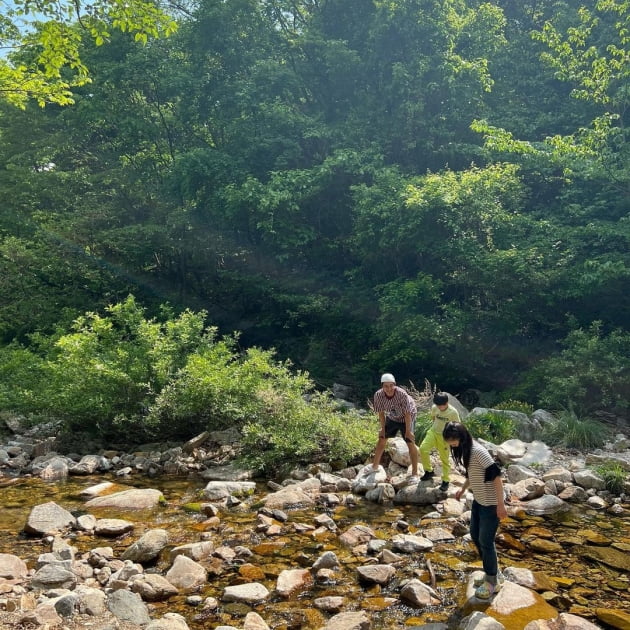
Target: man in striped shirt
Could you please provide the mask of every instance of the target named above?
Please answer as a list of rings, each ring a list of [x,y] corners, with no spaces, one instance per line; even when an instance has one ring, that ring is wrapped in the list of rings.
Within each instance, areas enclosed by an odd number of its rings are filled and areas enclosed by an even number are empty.
[[[407,483],[418,483],[418,451],[415,442],[415,425],[417,410],[414,400],[405,390],[397,386],[393,375],[389,373],[384,373],[381,378],[382,387],[375,393],[373,402],[374,410],[378,413],[380,425],[378,441],[373,462],[373,469],[378,470],[381,458],[386,446],[388,439],[395,436],[400,432],[408,446],[412,467],[412,474]]]

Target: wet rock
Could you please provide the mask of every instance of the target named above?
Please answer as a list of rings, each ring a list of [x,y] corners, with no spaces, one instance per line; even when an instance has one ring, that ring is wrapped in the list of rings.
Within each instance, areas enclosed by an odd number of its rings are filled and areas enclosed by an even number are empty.
[[[165,499],[159,490],[151,489],[132,489],[108,495],[96,497],[86,502],[85,508],[108,508],[126,510],[137,510],[154,508]]]
[[[557,587],[556,583],[543,572],[536,571],[532,571],[528,569],[519,567],[508,567],[503,572],[506,580],[539,592],[548,591],[555,591]]]
[[[34,507],[31,511],[24,529],[26,533],[38,535],[45,535],[59,532],[75,524],[76,520],[72,514],[52,501]]]
[[[77,530],[87,532],[91,532],[95,529],[97,521],[96,517],[90,514],[85,514],[78,517],[77,516],[76,525]]]
[[[404,534],[400,535],[397,535],[392,538],[392,545],[393,549],[406,553],[415,553],[427,551],[433,548],[433,543],[428,539],[421,536]]]
[[[224,591],[221,600],[227,602],[233,602],[251,604],[255,604],[267,600],[270,594],[267,588],[263,585],[259,583],[242,584],[227,586]]]
[[[121,557],[124,560],[131,560],[132,562],[145,563],[149,562],[158,557],[161,551],[165,548],[169,541],[168,531],[161,529],[153,529],[148,531],[138,540],[125,550]]]
[[[371,539],[376,537],[375,532],[369,527],[365,525],[354,525],[340,535],[339,539],[342,544],[352,547],[369,542]]]
[[[430,528],[422,530],[422,536],[427,539],[434,543],[441,542],[450,542],[455,540],[455,536],[449,531],[443,528]]]
[[[324,597],[316,598],[313,602],[313,606],[318,609],[326,612],[333,613],[339,612],[345,604],[346,600],[344,597],[338,596],[328,596]]]
[[[52,457],[39,472],[40,478],[46,481],[58,481],[67,478],[69,471],[67,460],[63,457]]]
[[[121,519],[97,519],[94,530],[96,535],[108,537],[117,537],[134,529],[134,525],[132,522]]]
[[[169,559],[172,564],[177,556],[184,555],[195,561],[199,561],[209,557],[213,552],[215,547],[213,541],[209,540],[177,546],[170,550],[169,555]]]
[[[318,479],[312,478],[299,483],[296,483],[286,486],[275,492],[266,496],[263,500],[264,505],[269,509],[284,509],[300,507],[308,507],[314,505],[319,495],[320,483]]]
[[[204,567],[184,555],[178,555],[175,559],[173,564],[166,574],[165,577],[172,585],[181,590],[189,590],[205,584],[207,580],[207,572]]]
[[[565,613],[561,613],[556,619],[548,620],[538,620],[530,622],[525,626],[524,630],[601,630],[599,626],[583,618],[576,615]]]
[[[544,600],[540,594],[509,581],[505,581],[502,588],[490,601],[476,599],[475,594],[475,587],[471,579],[467,587],[466,595],[467,599],[463,607],[464,614],[468,614],[473,611],[481,609],[488,615],[492,617],[509,629],[523,628],[528,622],[540,619],[553,619],[558,615],[558,611]]]
[[[400,597],[402,601],[415,608],[422,608],[439,604],[441,601],[436,592],[430,587],[417,579],[411,579],[402,588],[400,592]]]
[[[249,612],[245,617],[243,624],[243,630],[270,630],[269,626],[259,614],[255,612]]]
[[[358,567],[357,572],[361,581],[383,585],[387,584],[394,576],[396,572],[395,568],[393,566],[385,564],[381,564],[377,565],[373,565]]]
[[[309,570],[305,569],[284,569],[277,578],[276,589],[277,593],[282,597],[288,597],[295,592],[304,590],[307,587],[312,584],[313,580],[312,576]]]
[[[231,496],[238,497],[246,496],[254,493],[257,485],[252,481],[209,481],[203,491],[203,496],[210,501],[220,501]]]
[[[331,551],[327,551],[318,558],[312,566],[312,570],[316,571],[323,568],[339,568],[339,561],[335,553]]]
[[[370,630],[371,626],[370,620],[366,613],[361,611],[362,612],[344,612],[333,616],[322,630]]]
[[[563,549],[561,545],[555,541],[547,540],[539,538],[535,538],[527,543],[529,548],[536,552],[547,554],[558,553],[562,553]]]
[[[439,490],[439,486],[434,487],[421,484],[416,485],[409,485],[402,488],[397,492],[394,498],[394,504],[417,505],[431,505],[436,503],[444,498],[444,493]]]
[[[111,468],[109,461],[104,457],[97,455],[86,455],[76,464],[71,466],[69,469],[69,473],[73,475],[91,475],[98,471],[105,472]]]
[[[461,620],[457,630],[506,630],[505,626],[486,614],[480,611],[476,611]]]
[[[612,567],[626,572],[630,572],[630,554],[618,550],[610,547],[596,547],[584,546],[581,550],[582,556],[605,564]]]
[[[595,608],[595,614],[599,620],[611,626],[620,630],[630,630],[630,614],[626,611],[619,609]]]
[[[388,483],[380,483],[374,488],[367,490],[365,497],[368,501],[379,504],[383,504],[391,502],[394,498],[396,494],[394,487]]]
[[[81,498],[92,498],[100,495],[114,487],[114,484],[111,482],[103,482],[82,490],[80,494]]]

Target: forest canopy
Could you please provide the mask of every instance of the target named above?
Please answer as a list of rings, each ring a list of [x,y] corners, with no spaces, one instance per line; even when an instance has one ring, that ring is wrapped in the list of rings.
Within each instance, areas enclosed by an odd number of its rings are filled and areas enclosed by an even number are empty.
[[[264,352],[309,374],[319,389],[343,382],[363,401],[383,371],[395,372],[400,382],[428,380],[458,395],[472,388],[497,399],[514,397],[554,408],[573,403],[590,412],[603,409],[629,415],[630,158],[628,138],[630,1],[568,0],[558,3],[394,0],[206,0],[162,8],[151,2],[13,3],[0,22],[1,44],[16,46],[0,60],[0,183],[4,197],[0,213],[0,322],[2,391],[0,407],[25,406],[28,396],[16,400],[12,370],[30,363],[64,383],[59,344],[132,301],[149,323],[155,316],[177,328],[185,320],[230,341],[229,352]],[[124,369],[134,410],[146,404],[144,386],[160,375]],[[164,385],[200,348],[185,347],[172,361]],[[20,31],[15,24],[24,12],[39,12],[31,29]],[[60,385],[54,413],[69,393]],[[129,411],[111,408],[110,420]],[[73,409],[78,418],[88,418],[89,410]]]

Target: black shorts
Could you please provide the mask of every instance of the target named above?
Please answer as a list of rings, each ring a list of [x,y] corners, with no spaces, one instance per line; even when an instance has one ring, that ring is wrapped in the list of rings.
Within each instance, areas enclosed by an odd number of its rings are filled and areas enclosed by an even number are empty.
[[[404,420],[400,422],[392,420],[386,416],[385,427],[385,438],[391,438],[396,436],[399,432],[406,442],[410,442],[411,440],[405,437],[406,429]],[[415,418],[412,418],[411,423],[411,432],[414,433],[415,431]]]

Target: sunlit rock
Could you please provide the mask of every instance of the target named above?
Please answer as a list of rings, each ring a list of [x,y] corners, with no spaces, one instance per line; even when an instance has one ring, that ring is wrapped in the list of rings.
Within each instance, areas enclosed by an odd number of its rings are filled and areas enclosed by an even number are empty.
[[[263,585],[259,583],[249,583],[247,584],[231,585],[226,587],[221,599],[226,602],[240,602],[250,604],[255,604],[266,600],[270,594],[267,588]]]
[[[146,627],[145,630],[189,630],[189,628],[184,617],[177,613],[166,613],[162,618],[151,621]]]
[[[99,496],[91,499],[86,502],[85,507],[91,509],[108,508],[126,510],[136,510],[153,508],[160,504],[164,499],[161,491],[154,489],[132,489],[103,496]]]
[[[546,495],[526,502],[520,505],[528,515],[539,515],[552,514],[559,511],[568,510],[569,506],[561,499],[552,495]]]
[[[322,630],[370,630],[371,626],[371,623],[369,618],[365,612],[361,611],[359,612],[344,612],[333,616]]]
[[[506,629],[514,629],[523,628],[531,621],[542,619],[553,619],[558,615],[558,611],[546,602],[543,597],[534,591],[506,580],[501,589],[494,597],[489,600],[478,599],[475,595],[475,586],[471,578],[467,586],[466,593],[466,599],[462,607],[465,614],[469,614],[476,610],[480,610],[504,625]]]
[[[392,579],[396,572],[396,570],[393,566],[385,564],[379,564],[377,565],[370,565],[358,567],[357,572],[359,576],[359,580],[363,582],[374,583],[384,585],[388,583]]]
[[[167,531],[163,529],[153,529],[148,531],[138,540],[125,550],[121,557],[124,561],[128,559],[134,562],[142,563],[146,563],[151,561],[158,557],[161,551],[165,548],[169,541],[169,536]]]
[[[204,567],[184,555],[178,555],[175,559],[172,566],[167,572],[165,577],[172,585],[181,590],[188,590],[193,589],[206,583],[207,579],[207,572]]]
[[[313,583],[313,579],[309,570],[305,569],[284,569],[278,577],[276,585],[276,592],[282,597],[288,597],[295,592],[303,590]]]
[[[27,576],[28,570],[26,563],[17,556],[10,554],[0,553],[0,578],[20,580]]]
[[[76,520],[74,516],[69,512],[52,501],[34,506],[29,515],[24,530],[26,533],[38,535],[42,535],[59,532],[75,524]]]
[[[132,522],[122,519],[97,519],[94,530],[97,536],[116,537],[121,535],[134,529],[134,525]]]
[[[435,591],[431,587],[417,579],[412,579],[405,583],[400,592],[400,597],[402,601],[415,608],[423,608],[427,606],[433,606],[439,604],[441,600]]]

